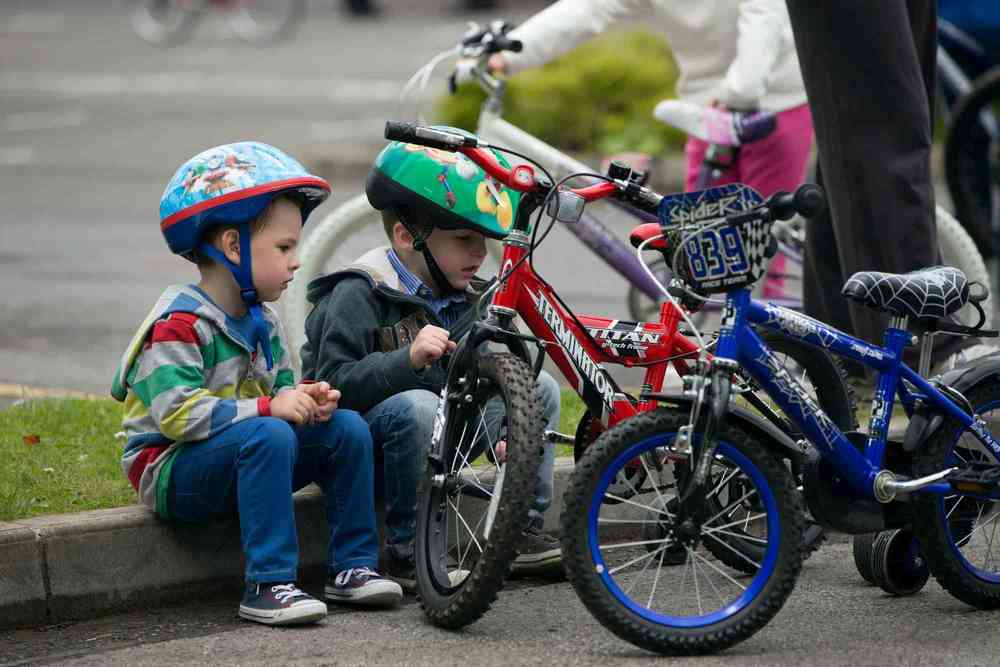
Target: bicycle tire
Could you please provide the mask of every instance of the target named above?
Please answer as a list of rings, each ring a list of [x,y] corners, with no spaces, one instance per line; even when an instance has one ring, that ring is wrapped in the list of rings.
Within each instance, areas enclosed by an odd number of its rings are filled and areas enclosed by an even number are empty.
[[[990,275],[978,246],[966,228],[954,217],[942,208],[937,206],[937,229],[938,243],[944,265],[959,268],[966,276],[968,280],[978,282],[989,289],[991,285]],[[971,308],[964,307],[954,315],[966,326],[973,326],[978,322],[979,314]],[[992,303],[987,303],[985,308],[986,318],[983,326],[988,329],[992,328],[994,319]]]
[[[306,0],[284,0],[284,13],[280,16],[280,20],[271,25],[263,24],[258,20],[240,3],[232,10],[229,19],[229,24],[237,36],[246,42],[260,44],[272,42],[289,37],[294,30],[301,24],[305,17],[306,11]],[[271,0],[270,7],[275,3]]]
[[[294,366],[300,369],[300,351],[306,340],[304,324],[310,308],[307,293],[309,283],[321,275],[335,251],[349,238],[368,225],[381,225],[381,218],[378,212],[370,206],[366,196],[362,193],[347,200],[318,222],[307,226],[307,233],[299,250],[300,266],[282,298],[283,320]],[[345,263],[356,258],[343,257]]]
[[[475,525],[457,515],[455,535],[449,535],[450,525],[449,504],[458,515],[460,503],[468,497],[466,487],[453,481],[470,457],[476,442],[464,443],[464,434],[477,432],[476,425],[450,416],[443,435],[441,465],[429,460],[418,495],[417,531],[415,540],[417,585],[421,608],[432,624],[449,629],[458,629],[480,618],[494,602],[510,571],[519,540],[529,521],[529,509],[535,494],[537,471],[542,459],[544,430],[534,376],[527,363],[508,353],[493,353],[479,358],[476,400],[470,405],[483,405],[478,388],[486,383],[487,391],[497,391],[506,404],[506,460],[502,468],[497,464],[497,477],[486,510]],[[471,540],[463,553],[459,524],[465,527]],[[470,484],[468,492],[487,486],[476,476],[476,484]],[[447,561],[450,555],[456,560],[456,568],[449,573]],[[481,536],[475,535],[485,521],[486,525]],[[464,558],[473,558],[466,570]],[[484,508],[474,506],[470,515]]]
[[[188,39],[199,18],[202,10],[181,8],[175,0],[145,0],[132,13],[132,26],[137,35],[147,43],[162,46],[182,43]]]
[[[570,582],[585,606],[602,625],[621,638],[644,649],[668,655],[704,654],[719,651],[746,639],[763,627],[780,609],[792,591],[801,568],[802,506],[789,471],[756,436],[728,425],[720,432],[718,456],[736,462],[756,485],[767,515],[766,560],[734,599],[727,602],[713,583],[712,587],[721,600],[718,611],[703,611],[699,592],[697,611],[683,595],[685,582],[682,577],[679,591],[656,600],[661,606],[689,604],[693,618],[670,615],[650,608],[660,578],[677,582],[678,566],[657,566],[649,603],[628,597],[633,587],[640,582],[650,562],[638,574],[632,573],[628,590],[622,590],[627,577],[613,578],[643,558],[655,558],[656,550],[637,556],[619,549],[646,550],[623,526],[633,523],[646,524],[647,520],[614,519],[610,522],[601,522],[604,488],[620,466],[667,444],[674,433],[688,422],[688,411],[660,408],[632,417],[602,434],[577,465],[565,495],[561,523],[564,564]],[[617,545],[599,545],[597,541],[619,532],[622,542]],[[688,549],[688,563],[700,558],[697,541]],[[708,520],[697,528],[701,540],[713,531]],[[663,538],[661,552],[677,543],[672,536]],[[711,573],[716,565],[705,565],[699,574]],[[628,559],[612,568],[611,558]],[[654,482],[652,488],[657,497],[662,497]],[[612,508],[632,508],[632,503]],[[605,525],[603,537],[597,526]]]
[[[991,228],[992,210],[990,196],[991,188],[1000,187],[998,183],[992,183],[989,172],[990,136],[979,120],[979,113],[990,103],[1000,104],[1000,66],[984,73],[974,81],[972,89],[956,103],[945,141],[945,177],[957,216],[974,240],[983,256],[990,258],[998,251]]]
[[[974,607],[986,609],[1000,608],[1000,560],[992,556],[992,541],[995,535],[997,503],[955,493],[949,505],[943,496],[917,493],[912,498],[912,528],[931,573],[944,589],[956,598]],[[914,462],[915,476],[920,477],[954,465],[966,469],[969,461],[985,461],[994,459],[974,455],[979,444],[970,434],[965,434],[967,446],[957,446],[966,429],[957,421],[946,417],[944,422],[927,441],[918,448]],[[992,376],[965,393],[976,414],[983,415],[988,411],[1000,409],[1000,379]],[[969,558],[982,548],[975,536],[980,519],[984,535],[990,533],[986,567],[997,561],[991,571],[984,571],[974,565]]]

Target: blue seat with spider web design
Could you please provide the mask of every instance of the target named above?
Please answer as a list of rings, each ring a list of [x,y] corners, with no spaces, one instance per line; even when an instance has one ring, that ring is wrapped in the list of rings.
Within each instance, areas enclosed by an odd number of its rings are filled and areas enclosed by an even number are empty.
[[[969,301],[969,282],[963,272],[956,268],[939,266],[901,274],[895,274],[869,271],[854,273],[841,290],[844,296],[864,306],[898,315],[920,319],[942,318],[958,310]]]

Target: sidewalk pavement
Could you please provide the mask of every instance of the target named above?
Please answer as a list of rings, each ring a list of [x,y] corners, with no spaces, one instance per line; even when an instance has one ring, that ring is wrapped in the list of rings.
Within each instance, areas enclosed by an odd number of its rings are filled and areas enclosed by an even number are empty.
[[[239,528],[236,518],[207,525],[179,525],[160,521],[153,513],[138,505],[121,508],[48,516],[13,522],[0,522],[0,628],[54,623],[165,603],[196,595],[203,596],[224,591],[236,594],[242,589],[242,570]],[[312,485],[296,494],[295,508],[300,548],[300,579],[323,575],[328,537],[323,494]],[[556,461],[553,502],[546,514],[546,529],[557,530],[563,495],[574,464],[570,457]]]

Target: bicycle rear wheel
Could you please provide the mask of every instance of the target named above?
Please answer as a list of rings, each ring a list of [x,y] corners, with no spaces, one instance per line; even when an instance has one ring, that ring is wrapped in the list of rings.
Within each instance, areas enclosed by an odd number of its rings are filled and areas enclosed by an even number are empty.
[[[132,17],[133,28],[139,37],[150,44],[161,45],[175,44],[185,41],[189,36],[204,8],[196,5],[190,6],[176,0],[145,0],[134,11]]]
[[[992,609],[1000,608],[1000,501],[990,499],[990,493],[977,492],[973,486],[965,486],[969,491],[943,496],[916,493],[911,501],[913,530],[920,544],[922,554],[936,580],[955,597],[975,607]],[[1000,470],[996,457],[959,423],[949,419],[918,450],[915,462],[915,474],[920,477],[955,465],[963,473],[997,474]],[[1000,380],[992,377],[965,394],[988,431],[1000,434]]]
[[[775,615],[792,591],[801,567],[802,507],[789,471],[756,437],[730,426],[722,430],[710,478],[732,474],[746,480],[740,493],[720,495],[721,509],[703,509],[681,520],[676,513],[679,491],[671,467],[688,465],[672,448],[676,433],[688,420],[688,412],[662,408],[629,419],[604,433],[578,463],[565,496],[561,527],[565,566],[571,583],[590,612],[614,634],[644,649],[666,654],[708,653],[721,650],[751,636]],[[752,539],[760,548],[760,558],[751,562],[749,577],[718,559],[709,542],[725,547],[730,533],[742,523],[728,518],[730,510],[750,504],[758,508],[749,518],[760,527],[754,536],[740,535],[740,539]],[[646,484],[634,491],[628,502],[608,503],[609,488],[624,467],[637,460],[646,468]]]
[[[996,215],[1000,214],[1000,129],[1000,68],[996,68],[978,78],[970,92],[959,100],[952,118],[945,144],[945,176],[958,218],[969,232],[985,258],[991,258],[996,252],[997,248],[992,229]]]
[[[518,542],[529,521],[529,509],[535,494],[538,467],[541,463],[544,431],[533,374],[525,362],[507,353],[486,355],[478,361],[478,379],[474,389],[460,391],[450,404],[438,453],[431,452],[418,497],[417,531],[415,540],[417,585],[423,610],[433,624],[454,630],[477,620],[491,606],[509,573]],[[485,453],[490,464],[482,469],[472,464]],[[494,455],[501,440],[506,442],[505,459]]]

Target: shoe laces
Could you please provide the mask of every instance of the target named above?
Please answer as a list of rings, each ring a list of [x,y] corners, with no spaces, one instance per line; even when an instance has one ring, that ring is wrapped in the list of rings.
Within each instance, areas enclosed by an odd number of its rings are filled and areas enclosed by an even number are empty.
[[[275,599],[282,603],[297,597],[304,597],[307,595],[302,591],[293,583],[286,584],[274,585],[269,588],[274,595]]]
[[[363,566],[358,568],[352,568],[342,571],[335,576],[335,584],[338,586],[345,586],[350,580],[356,574],[365,579],[380,576],[373,570],[367,566]]]

